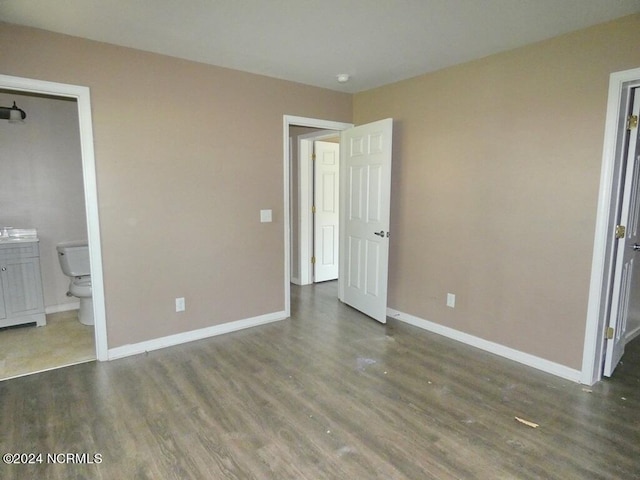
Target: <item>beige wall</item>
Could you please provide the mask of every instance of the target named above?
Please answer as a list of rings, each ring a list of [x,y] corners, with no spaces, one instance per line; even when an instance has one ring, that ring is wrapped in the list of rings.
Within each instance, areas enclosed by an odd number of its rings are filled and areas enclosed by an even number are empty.
[[[602,151],[609,73],[640,66],[640,16],[633,16],[582,31],[356,95],[354,101],[354,122],[359,124],[386,117],[395,118],[389,305],[395,309],[580,370],[581,366]],[[446,293],[456,293],[456,309],[446,307]]]
[[[351,122],[352,100],[350,95],[32,29],[0,23],[0,63],[3,74],[87,86],[91,92],[106,303],[108,346],[112,348],[218,324],[284,310],[284,278],[282,129],[284,114]],[[186,313],[174,313],[174,297],[186,297]],[[259,211],[273,208],[273,223],[260,224]]]
[[[73,100],[13,92],[7,93],[0,92],[0,106],[11,106],[14,102],[28,114],[25,123],[13,125],[4,120],[0,121],[0,178],[2,182],[0,189],[0,225],[38,229],[40,257],[45,305],[49,310],[65,309],[78,300],[66,297],[70,280],[61,272],[55,247],[60,242],[87,238],[77,102]]]
[[[387,117],[395,118],[389,303],[392,308],[577,369],[581,363],[609,73],[640,66],[640,15],[632,17],[353,96],[348,95],[153,54],[0,23],[0,64],[4,74],[87,86],[91,88],[109,339],[109,348],[283,310],[282,114],[363,123]],[[186,296],[187,312],[177,315],[173,310],[176,296]],[[260,224],[259,209],[273,208],[274,223]],[[447,292],[458,295],[455,310],[444,306]]]

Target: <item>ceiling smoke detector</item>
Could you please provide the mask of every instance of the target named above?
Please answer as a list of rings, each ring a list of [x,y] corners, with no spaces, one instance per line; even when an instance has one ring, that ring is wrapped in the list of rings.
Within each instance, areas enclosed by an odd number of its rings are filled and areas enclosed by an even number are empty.
[[[338,74],[337,77],[337,81],[340,83],[345,83],[350,80],[350,75],[345,73],[341,74]]]

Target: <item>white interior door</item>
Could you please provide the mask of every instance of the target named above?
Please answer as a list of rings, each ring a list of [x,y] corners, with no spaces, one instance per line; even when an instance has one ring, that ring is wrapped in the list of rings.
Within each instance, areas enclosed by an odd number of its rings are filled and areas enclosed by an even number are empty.
[[[636,251],[640,250],[638,226],[638,220],[640,209],[640,162],[638,158],[640,153],[638,142],[638,129],[637,125],[629,129],[627,140],[627,148],[625,174],[620,224],[625,227],[625,233],[617,241],[615,267],[614,271],[612,301],[607,338],[604,371],[604,376],[611,376],[623,354],[626,338],[626,328],[629,311],[629,303],[634,272]],[[634,93],[634,98],[632,106],[632,115],[638,116],[640,112],[640,88],[635,88]]]
[[[319,282],[338,279],[339,266],[339,171],[340,145],[336,143],[317,141],[314,144],[314,276],[314,282]]]
[[[389,237],[390,195],[392,139],[392,119],[386,119],[343,131],[341,135],[341,171],[340,218],[341,232],[339,286],[340,300],[382,323],[386,323]]]

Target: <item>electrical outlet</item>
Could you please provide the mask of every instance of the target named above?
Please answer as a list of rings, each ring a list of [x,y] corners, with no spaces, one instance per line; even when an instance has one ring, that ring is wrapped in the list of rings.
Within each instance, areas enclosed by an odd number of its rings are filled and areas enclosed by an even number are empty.
[[[181,312],[185,311],[186,307],[185,302],[185,297],[175,298],[175,306],[176,312]]]
[[[449,293],[447,295],[447,299],[446,303],[448,307],[453,308],[455,308],[455,294]]]

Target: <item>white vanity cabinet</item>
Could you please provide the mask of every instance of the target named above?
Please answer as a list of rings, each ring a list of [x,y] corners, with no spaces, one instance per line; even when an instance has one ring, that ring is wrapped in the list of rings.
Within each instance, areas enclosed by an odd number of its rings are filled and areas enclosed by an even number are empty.
[[[0,327],[5,327],[15,325],[35,322],[39,327],[46,324],[38,244],[37,240],[29,241],[21,240],[17,241],[0,242]]]

